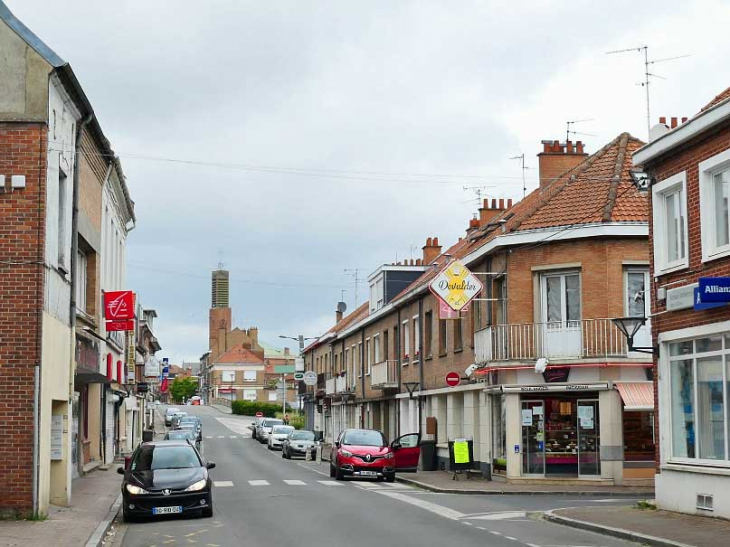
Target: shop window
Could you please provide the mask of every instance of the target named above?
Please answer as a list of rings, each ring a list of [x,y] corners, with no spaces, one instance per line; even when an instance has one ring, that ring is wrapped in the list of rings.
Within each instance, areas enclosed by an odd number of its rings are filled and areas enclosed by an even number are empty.
[[[654,461],[655,457],[654,422],[654,415],[652,412],[640,411],[629,411],[623,413],[624,460],[627,462],[641,462]]]

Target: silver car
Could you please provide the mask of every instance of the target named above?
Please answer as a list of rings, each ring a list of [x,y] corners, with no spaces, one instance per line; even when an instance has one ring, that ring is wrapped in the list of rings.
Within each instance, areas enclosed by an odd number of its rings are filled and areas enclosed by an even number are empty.
[[[165,425],[167,426],[171,426],[172,420],[173,417],[175,413],[180,412],[179,408],[175,407],[169,407],[166,409],[165,416]]]
[[[262,444],[268,442],[268,438],[274,426],[279,425],[283,425],[283,420],[279,419],[269,418],[265,418],[258,426],[256,430],[256,439]]]
[[[295,430],[282,442],[282,458],[290,459],[294,456],[299,456],[306,457],[306,452],[310,452],[312,459],[315,459],[318,442],[316,441],[314,432],[306,430]]]
[[[283,441],[288,437],[290,433],[294,431],[294,427],[286,425],[275,425],[268,437],[268,449],[271,450],[277,449],[281,449]]]

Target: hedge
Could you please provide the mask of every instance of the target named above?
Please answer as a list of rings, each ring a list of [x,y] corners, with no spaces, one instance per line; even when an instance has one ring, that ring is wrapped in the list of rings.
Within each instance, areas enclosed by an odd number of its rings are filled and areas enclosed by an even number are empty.
[[[255,401],[236,400],[231,403],[232,414],[251,416],[255,416],[257,412],[262,412],[265,417],[275,417],[277,412],[282,413],[282,405],[272,403]]]

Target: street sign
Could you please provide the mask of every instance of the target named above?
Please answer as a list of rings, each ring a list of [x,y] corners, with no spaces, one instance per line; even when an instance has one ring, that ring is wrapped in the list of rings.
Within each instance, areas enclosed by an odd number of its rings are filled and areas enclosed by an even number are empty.
[[[307,371],[304,375],[303,382],[308,386],[313,386],[317,384],[317,375],[315,372],[311,371]]]
[[[295,372],[295,366],[293,365],[275,365],[274,368],[274,372],[277,374],[291,374]]]
[[[458,260],[454,260],[445,267],[434,279],[429,286],[431,292],[444,302],[453,310],[458,312],[469,304],[468,303],[480,293],[483,287],[481,282]]]
[[[259,411],[260,412],[256,412],[255,416],[258,418],[264,417],[263,412]]]
[[[296,372],[294,375],[294,380],[296,381],[300,381],[304,380],[304,378],[305,374],[302,372]]]
[[[699,278],[699,290],[702,303],[723,302],[730,302],[730,277],[711,277],[707,278]]]
[[[448,386],[453,387],[459,385],[461,381],[461,377],[460,377],[459,373],[455,372],[451,372],[447,373],[445,378]]]

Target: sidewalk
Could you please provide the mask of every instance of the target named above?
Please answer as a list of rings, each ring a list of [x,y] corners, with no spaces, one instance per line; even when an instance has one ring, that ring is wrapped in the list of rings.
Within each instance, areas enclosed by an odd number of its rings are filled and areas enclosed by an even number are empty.
[[[442,493],[448,493],[486,495],[553,495],[557,494],[582,495],[596,495],[605,497],[640,496],[654,497],[653,489],[645,487],[603,486],[590,485],[522,484],[515,484],[498,481],[488,481],[478,476],[468,479],[463,475],[459,475],[458,480],[452,480],[453,474],[445,471],[420,471],[416,473],[397,473],[396,481],[419,487],[426,490]]]
[[[7,546],[39,547],[84,546],[99,527],[106,529],[116,513],[112,508],[120,494],[121,476],[116,473],[117,465],[113,465],[107,470],[96,469],[89,474],[74,480],[72,486],[72,506],[68,508],[51,506],[47,520],[39,522],[27,521],[0,521],[0,545]]]
[[[730,521],[701,516],[688,515],[659,510],[643,509],[632,507],[583,507],[555,510],[547,513],[545,518],[553,522],[659,547],[716,547],[727,543],[719,538],[730,537]]]
[[[206,405],[223,413],[228,414],[232,414],[232,411],[230,407],[227,407],[222,405],[212,404],[208,404],[210,405]]]

